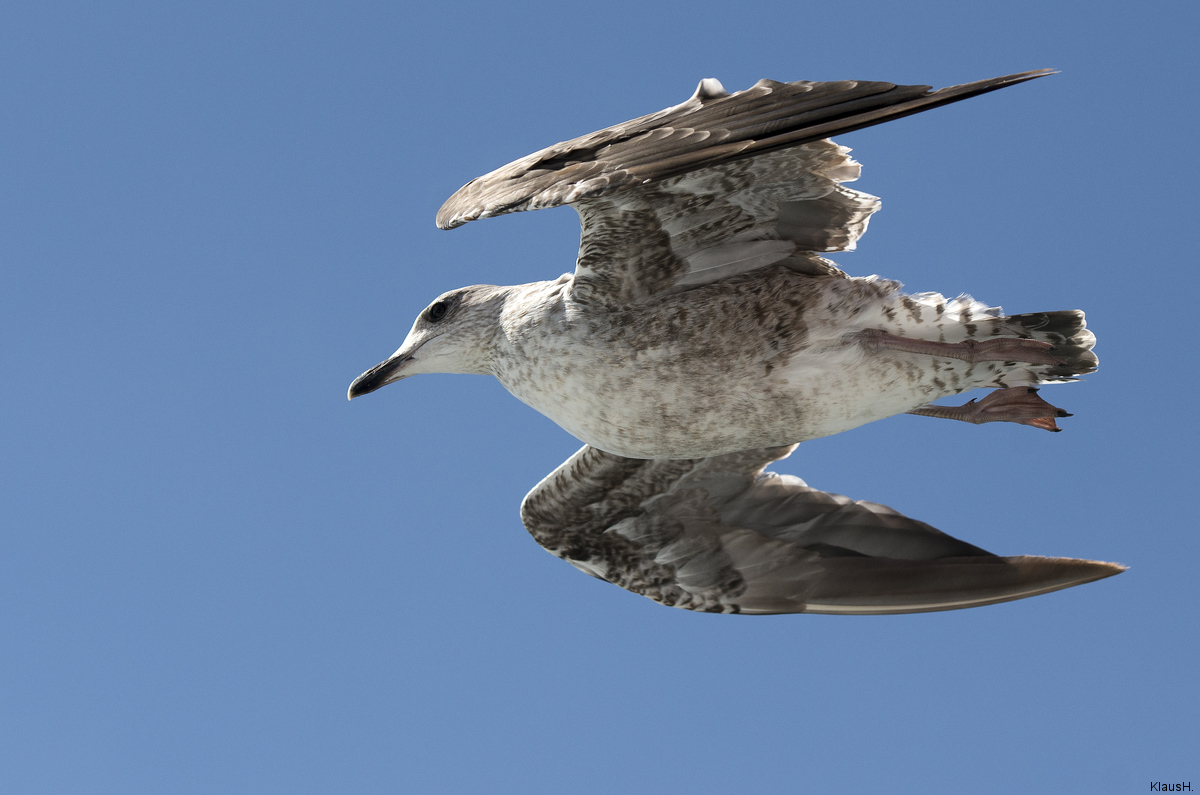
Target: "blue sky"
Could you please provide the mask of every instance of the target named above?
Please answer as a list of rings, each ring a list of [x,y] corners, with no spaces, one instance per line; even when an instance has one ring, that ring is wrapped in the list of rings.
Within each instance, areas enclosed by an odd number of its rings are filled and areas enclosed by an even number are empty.
[[[1155,781],[1200,780],[1195,393],[1193,342],[1197,9],[1186,3],[614,3],[594,4],[26,3],[0,9],[0,363],[5,421],[0,426],[0,792],[113,793],[1032,791],[1131,792]],[[965,292],[1014,312],[1083,308],[1099,338],[1100,371],[1084,383],[1046,389],[1045,397],[1074,413],[1062,434],[900,417],[804,445],[781,467],[822,488],[888,504],[993,552],[1099,558],[1131,566],[1121,577],[1033,599],[975,610],[902,617],[724,617],[674,611],[585,576],[540,550],[518,522],[520,497],[579,444],[485,377],[423,376],[347,404],[348,382],[397,348],[418,310],[454,286],[549,279],[573,267],[578,222],[566,208],[435,230],[434,211],[461,183],[534,149],[681,101],[709,75],[736,91],[760,79],[871,79],[942,86],[1044,66],[1062,74],[841,138],[865,165],[858,187],[884,199],[859,250],[836,258],[851,274],[883,273],[917,291]]]

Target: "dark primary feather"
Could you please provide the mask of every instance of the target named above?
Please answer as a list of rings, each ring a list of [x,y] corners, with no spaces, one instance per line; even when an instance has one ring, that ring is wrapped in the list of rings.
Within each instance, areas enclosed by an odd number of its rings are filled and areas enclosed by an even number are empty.
[[[580,305],[632,306],[666,292],[705,284],[778,263],[807,274],[840,275],[838,268],[817,254],[852,249],[879,205],[877,198],[841,186],[859,177],[858,165],[847,156],[848,150],[824,139],[1049,74],[1039,70],[933,91],[928,87],[857,81],[781,83],[764,79],[745,91],[727,95],[714,80],[704,80],[691,99],[680,105],[547,148],[466,184],[441,207],[437,224],[444,229],[492,215],[570,204],[581,214],[581,244],[571,295]]]
[[[1027,597],[1107,577],[1125,569],[1117,564],[1062,558],[996,556],[883,506],[813,489],[797,478],[762,472],[768,463],[787,457],[796,446],[755,450],[698,460],[644,460],[623,458],[586,445],[533,489],[522,503],[522,521],[540,545],[584,571],[667,605],[700,611],[757,614],[803,612],[873,614],[935,611],[977,606]]]
[[[437,215],[437,225],[446,230],[483,217],[553,206],[606,195],[715,164],[795,146],[892,120],[1050,74],[1053,70],[1037,70],[930,91],[930,86],[899,86],[891,83],[855,81],[782,83],[764,79],[745,91],[716,95],[700,91],[680,105],[554,145],[469,182],[447,200]]]

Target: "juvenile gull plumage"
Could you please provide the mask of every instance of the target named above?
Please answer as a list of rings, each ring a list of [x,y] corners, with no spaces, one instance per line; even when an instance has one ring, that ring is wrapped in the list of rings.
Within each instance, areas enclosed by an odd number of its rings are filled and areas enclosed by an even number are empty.
[[[904,412],[973,422],[1008,421],[1055,431],[1065,413],[1037,396],[1039,384],[1071,380],[1096,368],[1093,337],[1078,310],[1007,316],[966,296],[904,295],[895,281],[847,276],[820,253],[851,250],[880,202],[842,184],[859,178],[859,165],[827,138],[1046,75],[1040,70],[942,89],[871,82],[761,82],[731,95],[711,78],[681,105],[542,150],[464,185],[438,212],[442,229],[503,213],[569,204],[581,214],[582,234],[576,270],[553,281],[506,287],[474,286],[445,293],[421,313],[399,351],[351,384],[351,398],[417,373],[442,372],[494,374],[508,390],[587,444],[525,497],[521,519],[540,544],[584,571],[669,605],[718,612],[826,612],[887,613],[950,609],[1015,599],[1110,576],[1124,569],[1113,564],[1067,559],[997,557],[886,508],[814,490],[796,478],[762,473],[767,463],[789,455],[795,444]],[[996,389],[987,398],[960,406],[935,406],[931,401],[980,387]]]

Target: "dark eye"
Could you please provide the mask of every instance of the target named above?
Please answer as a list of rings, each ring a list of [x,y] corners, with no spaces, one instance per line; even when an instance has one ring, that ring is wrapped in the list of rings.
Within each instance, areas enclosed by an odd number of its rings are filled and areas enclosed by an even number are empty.
[[[439,300],[430,306],[427,310],[426,315],[429,321],[436,323],[442,320],[446,315],[449,309],[449,304],[445,301]]]

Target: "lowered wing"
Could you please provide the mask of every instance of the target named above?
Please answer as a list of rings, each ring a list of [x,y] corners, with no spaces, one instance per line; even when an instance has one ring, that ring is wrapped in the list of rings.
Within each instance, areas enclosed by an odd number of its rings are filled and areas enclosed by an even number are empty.
[[[763,472],[766,465],[789,455],[795,447],[767,448],[696,460],[646,460],[623,458],[586,445],[533,489],[522,503],[522,521],[540,545],[583,571],[669,606],[709,612],[762,614],[794,612],[876,614],[936,611],[978,606],[1033,596],[1111,576],[1125,569],[1116,564],[1066,558],[996,556],[883,506],[813,489],[796,477]]]

